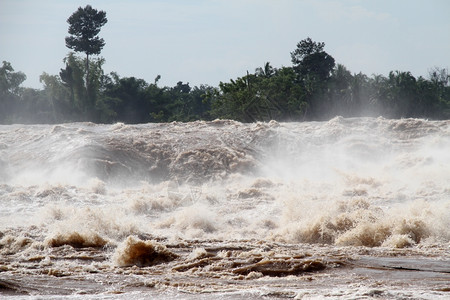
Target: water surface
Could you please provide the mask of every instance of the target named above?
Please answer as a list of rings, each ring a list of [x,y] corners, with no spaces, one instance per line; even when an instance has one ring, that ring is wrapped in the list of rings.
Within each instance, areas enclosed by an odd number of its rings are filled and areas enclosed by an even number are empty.
[[[312,298],[403,299],[407,298],[446,299],[450,294],[450,122],[414,119],[390,120],[379,118],[336,118],[326,122],[282,123],[275,122],[247,124],[231,121],[127,125],[123,124],[103,125],[80,123],[53,125],[0,125],[0,296],[15,298],[65,298],[138,299],[148,297],[172,299],[245,299],[252,297],[308,299]]]

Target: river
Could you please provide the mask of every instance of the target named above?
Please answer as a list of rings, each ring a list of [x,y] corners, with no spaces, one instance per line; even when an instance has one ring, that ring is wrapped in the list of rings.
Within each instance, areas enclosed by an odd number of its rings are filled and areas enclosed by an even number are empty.
[[[225,120],[203,122],[126,125],[121,123],[108,125],[73,123],[53,125],[0,125],[0,296],[4,299],[212,299],[283,298],[308,299],[446,299],[450,296],[450,121],[432,121],[420,119],[346,118],[337,117],[326,122],[279,123],[274,121],[248,124]]]

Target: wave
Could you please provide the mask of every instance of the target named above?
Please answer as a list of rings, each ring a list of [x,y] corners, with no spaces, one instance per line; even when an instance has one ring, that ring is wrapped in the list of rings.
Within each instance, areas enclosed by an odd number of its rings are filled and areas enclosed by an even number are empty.
[[[397,248],[449,244],[450,210],[450,122],[415,119],[391,120],[380,118],[364,118],[346,119],[339,117],[326,122],[284,123],[275,122],[246,124],[224,120],[205,122],[128,125],[124,124],[102,125],[79,123],[55,125],[16,125],[0,126],[0,228],[0,252],[15,253],[41,247],[60,247],[87,248],[117,247],[129,236],[153,236],[165,239],[262,239],[285,243],[306,243],[348,246],[389,247]]]

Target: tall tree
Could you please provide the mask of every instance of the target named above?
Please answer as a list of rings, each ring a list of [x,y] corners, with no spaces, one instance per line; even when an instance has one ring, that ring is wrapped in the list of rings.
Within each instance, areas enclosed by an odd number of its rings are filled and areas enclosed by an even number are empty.
[[[297,44],[297,48],[291,53],[291,60],[294,66],[294,68],[300,77],[300,80],[306,76],[313,76],[320,80],[328,79],[335,65],[335,59],[323,50],[325,43],[321,42],[313,42],[309,37],[301,41]]]
[[[309,115],[313,116],[315,118],[319,118],[323,112],[329,110],[330,103],[327,102],[324,94],[327,88],[327,83],[330,78],[333,69],[335,65],[335,61],[333,57],[323,50],[325,45],[323,42],[315,42],[308,38],[299,42],[296,49],[291,54],[291,60],[293,64],[293,68],[297,75],[297,80],[302,87],[305,93],[306,107]]]
[[[68,19],[69,26],[68,33],[71,35],[65,38],[66,46],[70,49],[72,49],[77,52],[84,52],[86,55],[86,95],[89,102],[89,55],[99,55],[105,44],[104,39],[97,36],[101,29],[101,27],[107,23],[106,12],[93,9],[89,4],[85,8],[79,7]]]

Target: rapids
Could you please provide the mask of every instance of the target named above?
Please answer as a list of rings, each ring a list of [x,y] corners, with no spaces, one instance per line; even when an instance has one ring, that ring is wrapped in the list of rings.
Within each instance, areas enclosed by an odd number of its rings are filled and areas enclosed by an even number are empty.
[[[0,296],[25,297],[136,298],[148,297],[197,299],[209,297],[231,299],[254,297],[307,299],[312,298],[444,298],[450,295],[450,121],[431,121],[419,119],[345,118],[337,117],[327,122],[281,123],[275,122],[246,124],[225,120],[205,122],[127,125],[120,123],[109,125],[78,123],[51,125],[0,125]]]

